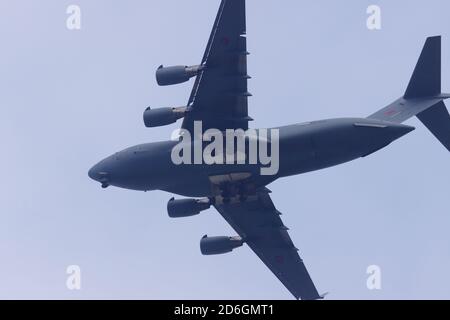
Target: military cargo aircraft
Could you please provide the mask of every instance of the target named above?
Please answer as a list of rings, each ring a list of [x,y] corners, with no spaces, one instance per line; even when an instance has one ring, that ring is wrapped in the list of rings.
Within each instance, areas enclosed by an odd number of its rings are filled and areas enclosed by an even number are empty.
[[[427,38],[423,51],[404,95],[386,107],[366,118],[344,118],[315,121],[274,128],[276,135],[259,136],[260,129],[254,131],[257,135],[245,135],[245,141],[250,144],[252,139],[266,142],[270,147],[276,143],[279,163],[273,174],[262,174],[261,170],[268,163],[227,163],[218,161],[211,163],[173,163],[173,151],[183,139],[183,156],[198,147],[203,148],[205,141],[202,135],[212,128],[224,133],[230,129],[248,131],[252,119],[248,113],[248,99],[251,95],[247,89],[247,57],[245,0],[222,0],[202,61],[199,65],[189,66],[159,67],[156,73],[157,83],[162,86],[178,84],[196,78],[188,103],[185,107],[156,109],[148,108],[143,115],[146,127],[158,127],[175,123],[178,119],[183,119],[182,132],[179,139],[135,146],[112,155],[94,166],[89,172],[89,176],[106,188],[110,186],[141,191],[161,190],[190,198],[176,200],[172,198],[167,204],[169,216],[175,218],[193,216],[213,206],[233,228],[239,236],[225,237],[203,237],[200,242],[201,252],[205,255],[223,254],[247,244],[290,292],[296,299],[322,299],[319,294],[280,217],[280,213],[272,202],[267,185],[278,179],[330,167],[373,154],[416,128],[401,123],[416,115],[450,152],[450,116],[443,102],[450,95],[441,93],[441,37]],[[244,157],[248,157],[251,150],[246,146]],[[225,155],[217,151],[219,159]]]

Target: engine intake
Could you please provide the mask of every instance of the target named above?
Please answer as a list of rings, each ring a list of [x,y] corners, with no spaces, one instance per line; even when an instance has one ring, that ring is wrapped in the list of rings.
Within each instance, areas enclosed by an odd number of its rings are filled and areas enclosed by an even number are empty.
[[[242,246],[244,242],[241,237],[209,237],[206,235],[200,240],[200,247],[202,255],[216,255],[223,254],[231,252],[235,249]]]
[[[169,217],[173,218],[177,218],[188,217],[197,215],[201,212],[210,208],[212,204],[208,198],[202,199],[182,199],[176,200],[173,198],[169,200],[167,205],[167,209]]]
[[[156,70],[156,78],[158,85],[163,86],[167,86],[171,85],[180,84],[186,82],[191,78],[198,75],[198,73],[204,69],[204,66],[199,65],[195,66],[175,66],[165,67],[162,65]]]
[[[158,127],[169,125],[174,123],[185,116],[187,111],[187,107],[173,108],[165,108],[151,109],[150,107],[145,110],[143,117],[144,119],[145,126],[149,128]]]

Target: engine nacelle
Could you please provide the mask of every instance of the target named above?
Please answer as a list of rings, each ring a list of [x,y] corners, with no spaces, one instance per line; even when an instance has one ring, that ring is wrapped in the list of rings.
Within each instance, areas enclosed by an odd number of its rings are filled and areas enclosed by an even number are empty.
[[[149,128],[158,127],[169,125],[174,123],[178,120],[184,117],[187,111],[187,107],[173,108],[165,108],[151,109],[150,107],[145,110],[143,117],[144,119],[145,126]]]
[[[231,252],[235,249],[242,246],[244,242],[241,237],[209,237],[205,235],[201,240],[200,245],[201,253],[204,255],[216,255],[223,254]]]
[[[204,67],[199,65],[197,66],[175,66],[165,67],[162,65],[156,70],[156,77],[158,85],[162,86],[166,86],[178,84],[186,82],[191,78],[197,75]]]
[[[167,209],[169,217],[173,218],[177,218],[188,217],[200,214],[201,212],[210,208],[211,204],[210,200],[206,198],[204,199],[182,199],[176,200],[173,198],[169,200],[167,205]]]

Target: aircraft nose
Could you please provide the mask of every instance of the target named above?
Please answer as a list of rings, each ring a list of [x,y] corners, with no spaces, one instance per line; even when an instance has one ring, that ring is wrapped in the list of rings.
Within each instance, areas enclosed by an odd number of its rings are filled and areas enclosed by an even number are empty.
[[[110,179],[110,174],[107,167],[107,159],[106,159],[93,166],[88,172],[88,176],[93,180],[101,183],[103,188],[105,188],[109,187]]]
[[[99,170],[98,171],[97,165],[93,166],[88,172],[88,176],[93,180],[98,181],[99,178],[98,174]]]

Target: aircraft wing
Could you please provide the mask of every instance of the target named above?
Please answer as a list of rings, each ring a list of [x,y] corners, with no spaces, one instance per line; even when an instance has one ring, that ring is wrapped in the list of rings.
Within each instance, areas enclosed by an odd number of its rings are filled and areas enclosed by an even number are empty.
[[[224,204],[216,204],[215,207],[240,236],[293,295],[297,299],[313,300],[322,298],[318,293],[302,260],[289,235],[280,217],[281,213],[277,211],[267,191],[259,191],[256,196],[249,197],[247,201]]]
[[[222,0],[201,65],[205,67],[197,76],[188,104],[190,109],[184,120],[182,128],[193,132],[194,121],[202,121],[203,130],[214,128],[223,131],[227,129],[248,129],[248,122],[252,120],[248,114],[248,97],[252,95],[248,92],[247,81],[250,78],[247,73],[247,56],[245,0]],[[246,202],[215,203],[215,207],[220,213],[259,257],[297,299],[319,299],[320,297],[280,217],[267,191],[259,191],[256,196],[250,196]]]
[[[188,104],[191,110],[185,118],[183,123],[182,128],[192,132],[194,121],[202,121],[204,130],[215,128],[220,130],[231,129],[248,129],[248,121],[252,120],[248,116],[248,105],[247,101],[249,94],[247,88],[247,60],[246,27],[245,0],[222,0],[206,50],[201,64],[205,67],[197,76]]]

